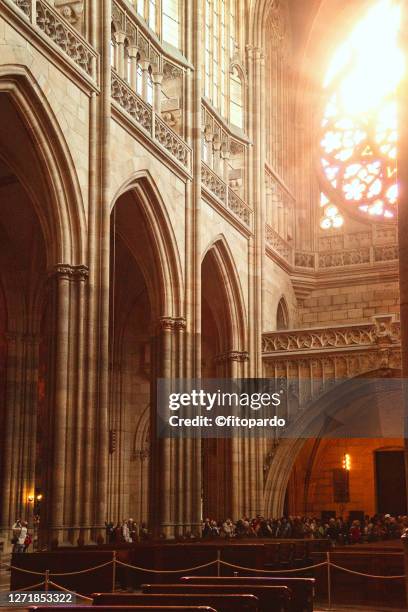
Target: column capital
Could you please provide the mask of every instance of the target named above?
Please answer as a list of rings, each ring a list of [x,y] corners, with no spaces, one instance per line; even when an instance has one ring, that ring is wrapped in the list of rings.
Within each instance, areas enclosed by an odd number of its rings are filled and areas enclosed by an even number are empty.
[[[78,265],[64,264],[60,263],[62,264],[57,264],[49,270],[49,276],[52,277],[65,278],[69,280],[77,280],[75,279],[86,281],[89,275],[89,270],[87,266],[83,265]]]
[[[185,329],[186,325],[186,320],[182,317],[166,317],[164,316],[159,318],[158,325],[159,329],[163,331],[169,331],[180,330]]]

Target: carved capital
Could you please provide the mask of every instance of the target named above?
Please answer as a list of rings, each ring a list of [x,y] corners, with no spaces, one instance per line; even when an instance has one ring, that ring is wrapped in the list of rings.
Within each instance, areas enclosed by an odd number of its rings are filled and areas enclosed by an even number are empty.
[[[65,278],[69,280],[79,280],[83,281],[87,280],[89,274],[89,270],[87,266],[83,265],[76,265],[76,266],[68,264],[56,264],[49,272],[49,277]]]

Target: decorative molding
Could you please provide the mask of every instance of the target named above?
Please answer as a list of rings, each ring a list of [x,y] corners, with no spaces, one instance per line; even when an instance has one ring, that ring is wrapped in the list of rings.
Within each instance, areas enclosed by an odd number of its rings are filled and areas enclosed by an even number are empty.
[[[159,330],[164,331],[170,331],[172,332],[176,330],[184,330],[186,327],[186,320],[182,317],[168,317],[164,316],[159,318],[158,323]]]
[[[366,264],[371,262],[370,251],[370,247],[355,250],[351,250],[336,252],[327,252],[318,254],[318,264],[319,268],[327,268]]]
[[[201,168],[201,178],[202,186],[212,194],[223,206],[226,209],[233,213],[243,224],[249,228],[251,227],[251,222],[252,212],[248,205],[214,172],[202,161]]]
[[[181,138],[156,114],[155,117],[155,139],[179,162],[187,169],[191,170],[191,150]]]
[[[296,251],[295,254],[295,266],[313,269],[315,268],[315,254],[311,252],[302,252]]]
[[[220,364],[222,363],[235,362],[243,363],[249,360],[249,353],[245,351],[237,351],[231,350],[216,356],[214,359],[215,363]]]
[[[55,0],[55,7],[62,16],[72,25],[79,31],[82,31],[83,20],[84,6],[84,0]]]
[[[293,251],[292,246],[279,235],[270,225],[265,225],[265,239],[267,246],[277,253],[277,254],[288,262],[291,262],[293,257]]]
[[[374,348],[386,344],[396,344],[400,342],[400,324],[390,315],[376,315],[373,324],[352,325],[329,328],[307,329],[275,332],[264,334],[262,340],[262,350],[264,354],[273,356],[275,352],[280,355],[290,353],[307,353],[316,351],[363,348]]]
[[[83,70],[90,76],[96,77],[97,54],[82,36],[62,17],[60,13],[44,0],[36,0],[36,24],[61,50]]]
[[[64,277],[70,280],[77,280],[86,281],[89,276],[89,270],[87,266],[83,265],[78,265],[64,264],[56,264],[49,272],[49,277]]]
[[[112,70],[111,83],[111,93],[112,97],[121,107],[126,112],[131,115],[142,128],[151,133],[152,129],[152,118],[153,112],[150,106],[146,103]]]

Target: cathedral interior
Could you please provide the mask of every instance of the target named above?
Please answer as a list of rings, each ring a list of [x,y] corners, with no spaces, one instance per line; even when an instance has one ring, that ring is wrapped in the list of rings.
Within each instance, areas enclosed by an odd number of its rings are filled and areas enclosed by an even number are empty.
[[[37,547],[76,546],[104,541],[106,523],[130,518],[164,540],[200,536],[204,519],[255,517],[407,514],[403,429],[370,427],[375,404],[377,419],[400,419],[404,404],[391,383],[403,376],[402,286],[401,237],[408,225],[397,212],[398,189],[404,178],[401,156],[397,119],[398,91],[405,78],[404,51],[399,42],[404,10],[396,0],[92,0],[0,0],[0,553],[10,552],[11,527],[19,516],[38,523]],[[159,440],[156,434],[157,379],[273,379],[285,385],[286,399],[280,410],[299,434],[293,437]],[[351,408],[364,416],[357,436],[305,435],[323,399],[337,417]],[[349,380],[370,380],[358,402],[342,390]]]

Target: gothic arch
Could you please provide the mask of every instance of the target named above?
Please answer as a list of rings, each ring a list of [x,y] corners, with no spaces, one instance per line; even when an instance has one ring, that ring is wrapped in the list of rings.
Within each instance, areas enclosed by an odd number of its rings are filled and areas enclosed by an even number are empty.
[[[219,234],[207,247],[202,256],[202,263],[207,256],[211,256],[223,283],[227,300],[227,305],[231,328],[231,346],[234,350],[241,351],[246,350],[247,342],[247,321],[246,312],[242,288],[235,262],[229,246],[224,235]]]
[[[353,392],[353,381],[363,381],[357,382],[359,393],[373,393],[373,385],[375,385],[375,377],[396,378],[401,375],[399,370],[390,370],[386,369],[367,372],[332,386],[329,390],[303,409],[300,415],[290,428],[291,436],[280,440],[276,447],[270,464],[264,491],[264,512],[266,516],[276,517],[282,515],[287,487],[292,470],[299,453],[307,438],[325,435],[327,428],[331,426],[332,418],[336,419],[338,413],[351,397]],[[332,406],[341,406],[331,410],[330,417],[321,419],[321,415]]]
[[[0,67],[0,95],[7,96],[7,102],[10,102],[17,119],[21,122],[25,137],[32,145],[24,150],[25,158],[22,164],[21,154],[13,150],[14,139],[8,139],[6,150],[3,143],[2,158],[17,176],[33,203],[41,225],[46,245],[48,266],[64,263],[75,265],[82,264],[86,261],[86,225],[85,214],[80,187],[73,160],[58,122],[42,90],[29,70],[22,66],[5,65]],[[30,175],[30,169],[35,173],[35,181]]]
[[[182,301],[183,297],[183,280],[181,262],[176,239],[165,204],[157,186],[148,171],[137,171],[116,193],[111,204],[111,211],[120,197],[127,193],[131,193],[143,217],[150,232],[151,244],[158,259],[156,273],[160,278],[150,278],[146,269],[144,273],[146,282],[151,292],[155,294],[155,302],[160,305],[160,311],[156,314],[163,317],[183,317]]]

